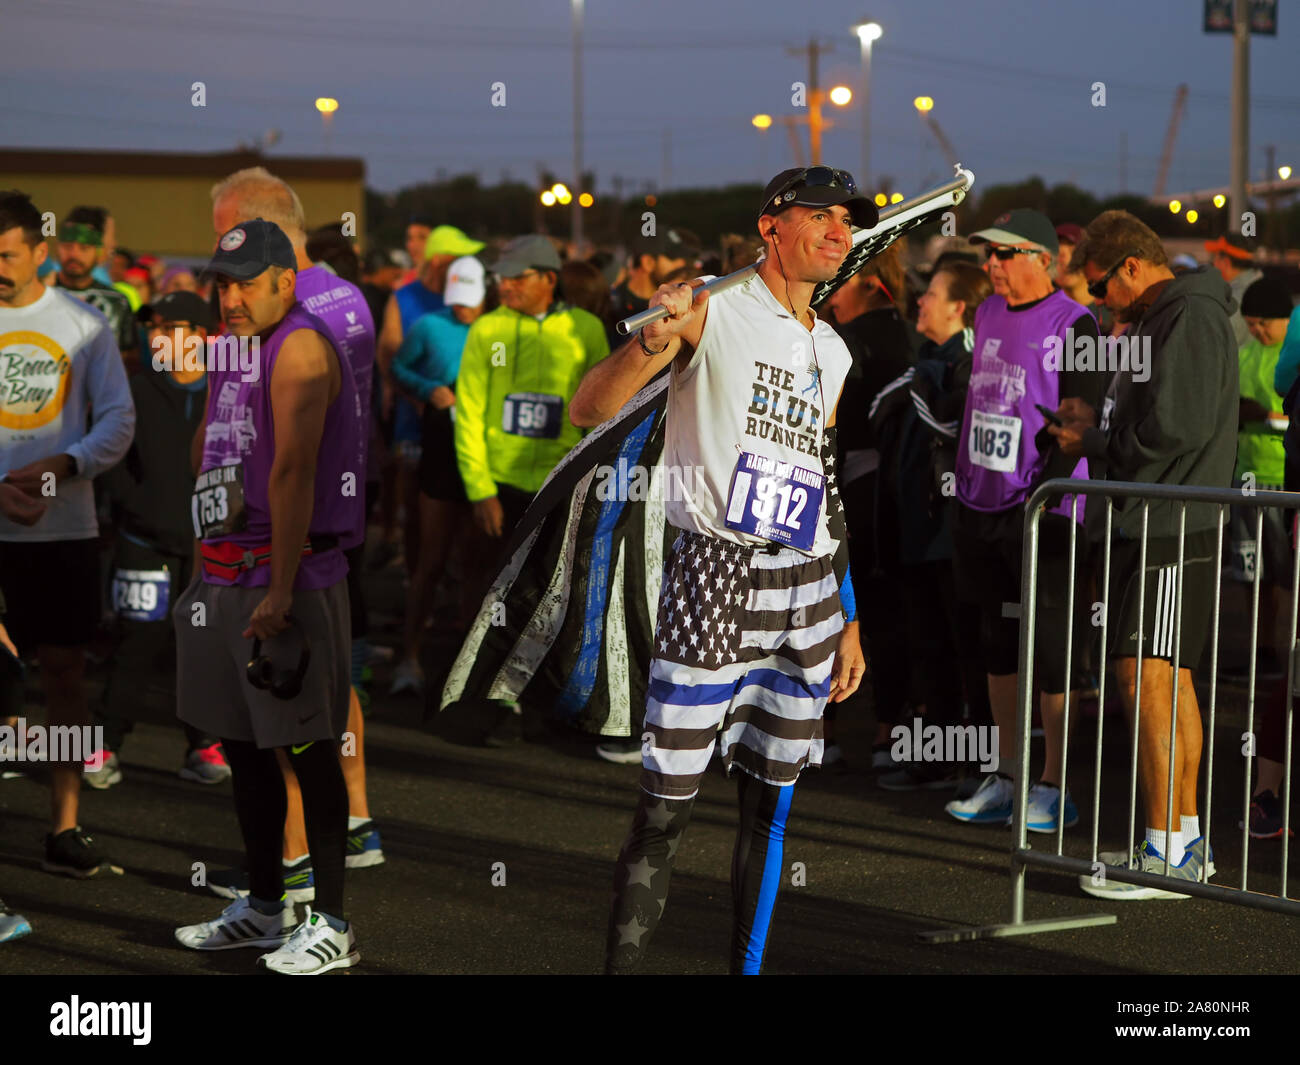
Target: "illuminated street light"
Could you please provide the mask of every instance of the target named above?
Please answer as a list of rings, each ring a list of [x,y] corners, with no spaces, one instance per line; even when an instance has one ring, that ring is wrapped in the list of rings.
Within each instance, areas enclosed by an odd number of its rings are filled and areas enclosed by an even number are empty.
[[[1287,180],[1291,177],[1292,171],[1292,166],[1284,165],[1278,168],[1277,172],[1280,179]]]
[[[885,206],[887,204],[888,200],[884,193],[877,193],[874,199],[875,204],[879,207]]]
[[[594,198],[589,192],[582,192],[578,198],[580,206],[585,208],[593,206]]]
[[[1170,201],[1169,208],[1172,213],[1177,214],[1181,211],[1182,206],[1181,201],[1175,199]]]
[[[933,98],[926,96],[917,96],[913,102],[914,106],[923,116],[933,109],[934,103]]]
[[[771,116],[767,114],[756,114],[751,120],[751,124],[755,127],[761,130],[767,130],[772,124],[773,120]]]
[[[859,93],[862,115],[861,166],[857,176],[859,187],[869,187],[870,177],[870,150],[871,114],[870,76],[872,49],[873,42],[881,38],[883,30],[879,23],[872,21],[866,21],[849,27],[859,38],[861,57],[861,85]]]
[[[889,203],[898,203],[903,201],[904,197],[901,193],[895,192],[889,198]]]
[[[548,189],[542,192],[540,196],[541,202],[544,206],[552,206],[556,204],[557,200],[553,191]]]
[[[1213,203],[1216,208],[1221,209],[1226,205],[1226,197],[1222,194],[1216,194],[1213,198]]]
[[[1186,213],[1186,219],[1188,223],[1194,224],[1197,220],[1199,216],[1198,212],[1194,209],[1189,209]]]
[[[315,108],[323,115],[330,115],[338,109],[338,101],[333,98],[327,98],[324,97],[315,99]]]
[[[834,105],[841,106],[846,106],[852,99],[852,92],[847,86],[839,85],[832,88],[829,93],[829,98]]]

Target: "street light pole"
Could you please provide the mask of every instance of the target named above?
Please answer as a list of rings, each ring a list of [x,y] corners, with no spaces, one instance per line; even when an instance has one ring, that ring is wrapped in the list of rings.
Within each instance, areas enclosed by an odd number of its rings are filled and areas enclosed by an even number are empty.
[[[573,168],[574,195],[572,203],[571,240],[574,245],[575,254],[579,254],[583,236],[582,208],[579,199],[583,190],[582,179],[583,156],[582,133],[582,108],[583,102],[582,79],[582,52],[583,0],[572,0],[573,54],[573,113],[574,117]]]
[[[1249,0],[1236,0],[1234,15],[1233,44],[1233,63],[1231,97],[1230,216],[1229,222],[1230,230],[1240,234],[1242,226],[1242,215],[1248,208],[1246,185],[1248,174],[1249,130],[1249,23],[1248,16]]]
[[[872,44],[884,33],[879,24],[871,21],[866,21],[852,27],[859,39],[861,47],[861,101],[863,121],[861,151],[861,164],[858,182],[860,187],[868,188],[870,168],[870,134],[871,130],[870,111],[871,102],[870,87],[870,76]]]

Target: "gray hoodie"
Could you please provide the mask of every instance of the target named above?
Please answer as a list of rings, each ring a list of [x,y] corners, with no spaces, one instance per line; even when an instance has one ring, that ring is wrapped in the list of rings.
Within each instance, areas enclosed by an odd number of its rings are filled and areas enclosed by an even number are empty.
[[[1167,282],[1140,320],[1129,331],[1130,342],[1150,347],[1150,358],[1144,372],[1116,371],[1107,392],[1099,429],[1088,430],[1084,438],[1085,455],[1104,461],[1107,480],[1231,488],[1236,451],[1239,390],[1237,348],[1229,317],[1238,308],[1224,279],[1212,268],[1182,274]],[[1150,505],[1149,536],[1178,536],[1178,505],[1169,501]],[[1117,499],[1114,528],[1118,534],[1137,539],[1141,534],[1141,502]],[[1215,528],[1218,508],[1212,504],[1187,504],[1186,532]],[[1090,507],[1089,528],[1098,537],[1104,527],[1103,506]]]

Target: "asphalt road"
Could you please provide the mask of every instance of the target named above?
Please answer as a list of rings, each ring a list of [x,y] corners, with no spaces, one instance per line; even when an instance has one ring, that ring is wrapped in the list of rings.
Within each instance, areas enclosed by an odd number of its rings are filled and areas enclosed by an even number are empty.
[[[638,769],[607,764],[594,757],[594,740],[527,724],[532,736],[503,749],[470,746],[424,727],[421,700],[386,696],[390,669],[380,666],[366,736],[370,800],[388,862],[348,874],[348,904],[362,958],[353,975],[436,973],[519,974],[600,972],[613,862],[634,806]],[[787,868],[802,862],[806,884],[783,888],[765,967],[772,974],[998,974],[1291,973],[1300,969],[1300,922],[1280,915],[1200,900],[1106,903],[1083,895],[1072,877],[1030,872],[1027,918],[1115,912],[1113,926],[947,945],[919,942],[921,930],[1005,921],[1009,904],[1009,829],[958,825],[943,813],[944,794],[882,792],[869,772],[848,768],[806,772],[796,794],[785,856]],[[123,752],[123,783],[105,792],[84,789],[81,822],[126,870],[125,876],[79,882],[40,871],[48,794],[38,776],[0,781],[0,896],[33,922],[33,935],[0,947],[0,974],[196,974],[256,972],[254,950],[203,955],[177,946],[172,928],[216,916],[225,902],[190,884],[195,861],[222,869],[241,860],[229,784],[205,788],[177,777],[185,743],[179,729],[141,724]],[[725,974],[729,934],[729,865],[736,820],[734,784],[713,771],[706,780],[678,858],[669,903],[649,956],[648,973]],[[1219,731],[1214,810],[1217,883],[1235,885],[1240,869],[1240,691],[1221,696],[1230,710]],[[1127,734],[1119,717],[1109,715],[1104,758],[1103,850],[1122,847],[1127,809]],[[1066,853],[1087,854],[1094,721],[1088,720],[1072,753],[1071,787],[1084,819],[1066,837]],[[873,722],[867,699],[859,695],[841,713],[841,740],[850,767],[868,766]],[[394,644],[398,578],[391,570],[371,579],[378,643]],[[1251,886],[1276,893],[1279,843],[1251,841]],[[429,669],[447,661],[448,647],[430,644]],[[492,884],[497,862],[504,864],[504,885]]]

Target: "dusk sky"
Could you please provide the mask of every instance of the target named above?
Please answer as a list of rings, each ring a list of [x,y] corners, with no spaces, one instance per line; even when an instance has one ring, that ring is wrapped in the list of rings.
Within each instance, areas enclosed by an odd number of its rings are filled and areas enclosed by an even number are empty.
[[[935,116],[982,187],[1039,174],[1050,184],[1071,181],[1103,196],[1121,190],[1121,135],[1127,136],[1127,191],[1150,195],[1177,85],[1186,81],[1191,92],[1170,168],[1168,192],[1228,184],[1231,36],[1202,33],[1200,0],[1094,0],[1088,3],[924,0],[585,0],[585,163],[597,176],[597,193],[613,191],[612,178],[680,187],[762,181],[792,162],[785,130],[751,128],[753,114],[792,115],[791,82],[807,79],[807,59],[786,53],[814,36],[835,46],[822,63],[822,85],[859,84],[860,47],[848,27],[870,16],[885,28],[874,48],[872,79],[872,177],[890,176],[904,193],[946,179],[951,170],[911,105],[917,94],[935,98]],[[1,147],[223,152],[277,128],[283,137],[268,155],[317,155],[327,150],[315,97],[339,99],[327,151],[365,159],[369,185],[384,192],[444,173],[476,172],[490,185],[506,174],[531,182],[541,164],[567,179],[572,141],[570,0],[366,0],[230,0],[5,0],[6,63],[0,73]],[[1300,172],[1300,90],[1294,75],[1300,44],[1300,5],[1281,3],[1277,38],[1251,38],[1251,179],[1262,177],[1267,143]],[[825,136],[824,161],[859,171],[862,116],[856,99]],[[207,107],[191,107],[191,83],[205,82]],[[491,106],[492,83],[506,84],[506,107]],[[1106,107],[1092,107],[1092,83],[1106,85]]]

